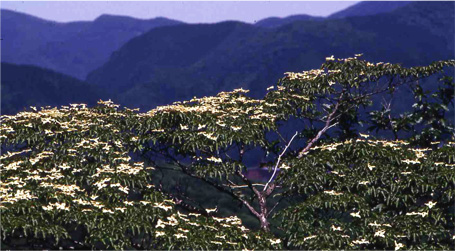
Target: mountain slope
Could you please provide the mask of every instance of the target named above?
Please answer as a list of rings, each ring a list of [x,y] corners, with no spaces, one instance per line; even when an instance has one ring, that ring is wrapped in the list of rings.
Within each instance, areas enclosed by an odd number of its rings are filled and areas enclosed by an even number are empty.
[[[366,60],[399,63],[409,66],[427,64],[435,60],[448,59],[453,57],[453,49],[448,46],[450,42],[449,36],[455,34],[453,21],[455,10],[450,2],[416,2],[394,11],[373,16],[353,17],[342,19],[331,19],[323,21],[299,21],[273,29],[265,29],[260,27],[231,22],[209,25],[194,24],[159,28],[132,40],[116,52],[104,66],[89,74],[87,81],[106,88],[119,90],[116,100],[124,105],[149,109],[157,105],[162,105],[191,98],[195,96],[213,95],[220,91],[230,90],[240,87],[250,89],[253,96],[260,97],[266,88],[282,77],[284,72],[306,70],[319,67],[326,56],[347,57],[363,52]],[[443,36],[433,30],[435,25],[442,25],[447,35]],[[224,30],[219,35],[218,30]]]
[[[405,6],[412,2],[409,1],[364,1],[356,4],[338,12],[332,14],[326,18],[307,15],[294,15],[282,18],[276,17],[272,17],[263,19],[255,23],[256,26],[268,28],[274,28],[292,23],[296,21],[321,21],[327,19],[335,19],[351,17],[360,16],[367,16],[379,14],[384,13],[388,13]]]
[[[1,63],[1,114],[13,114],[22,111],[30,106],[36,106],[36,107],[68,105],[71,103],[78,103],[95,104],[100,99],[106,99],[106,97],[100,89],[69,76],[46,69],[28,65],[18,65],[7,63]]]
[[[121,16],[103,15],[93,21],[61,23],[44,20],[28,15],[8,10],[1,9],[2,55],[2,62],[7,62],[19,64],[30,64],[55,70],[84,80],[88,72],[100,66],[107,61],[110,55],[128,40],[149,30],[158,27],[178,24],[182,22],[163,18],[144,20]]]
[[[359,3],[340,11],[330,15],[328,18],[343,18],[357,16],[367,16],[390,12],[400,8],[407,5],[412,2],[408,1],[364,1]]]
[[[121,49],[114,53],[106,64],[88,75],[88,81],[101,87],[116,91],[124,91],[134,85],[156,79],[161,79],[160,76],[167,76],[172,75],[175,82],[163,80],[162,94],[168,97],[172,97],[172,93],[167,93],[166,89],[184,89],[189,86],[193,86],[192,81],[197,81],[197,77],[190,79],[180,78],[180,71],[189,69],[196,66],[198,61],[214,53],[219,47],[224,45],[225,50],[222,50],[223,55],[218,56],[226,57],[229,50],[234,50],[229,39],[233,39],[254,35],[257,29],[250,25],[233,21],[214,24],[181,25],[169,27],[163,27],[155,29],[141,36],[136,37],[124,45]],[[211,88],[209,85],[203,88]],[[109,72],[109,76],[104,73]],[[185,82],[191,82],[189,85]]]
[[[31,53],[47,43],[48,42],[60,42],[69,39],[72,35],[82,31],[89,26],[89,22],[76,22],[65,24],[59,23],[38,18],[33,16],[12,11],[4,9],[1,9],[1,32],[3,40],[2,41],[2,62],[7,61],[12,61],[25,54]]]

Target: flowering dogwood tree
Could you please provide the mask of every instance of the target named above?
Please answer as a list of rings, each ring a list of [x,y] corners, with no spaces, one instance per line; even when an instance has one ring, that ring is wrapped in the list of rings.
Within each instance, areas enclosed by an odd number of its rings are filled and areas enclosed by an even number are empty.
[[[147,113],[120,107],[109,101],[100,101],[99,106],[92,108],[75,104],[68,107],[36,109],[1,118],[2,170],[1,184],[2,242],[12,247],[25,246],[43,248],[214,249],[366,249],[453,248],[454,228],[455,153],[453,127],[441,111],[453,104],[453,95],[447,89],[453,88],[453,82],[446,78],[432,102],[420,98],[413,114],[393,115],[384,107],[377,109],[371,106],[374,97],[390,93],[404,85],[413,86],[416,97],[422,97],[419,80],[440,73],[445,66],[455,66],[455,61],[439,61],[424,67],[405,68],[397,64],[371,63],[356,57],[345,59],[328,58],[320,69],[296,73],[289,73],[274,86],[269,87],[263,100],[247,97],[248,91],[241,89],[155,108]],[[218,217],[215,209],[193,206],[183,195],[169,193],[153,182],[153,178],[162,167],[163,160],[178,168],[183,174],[209,185],[230,196],[248,209],[261,225],[257,231],[246,228],[238,216]],[[259,149],[266,153],[271,178],[266,182],[255,185],[244,173],[248,167],[245,162],[252,152]],[[372,130],[393,132],[394,140],[377,138],[356,131],[362,124],[368,124]],[[297,198],[296,202],[280,211],[276,210],[282,201],[288,198]],[[297,129],[286,137],[286,124]],[[399,139],[401,131],[412,132],[410,137]],[[271,204],[269,198],[279,196],[278,202]],[[272,217],[280,224],[272,226]],[[438,125],[436,132],[428,128]],[[426,125],[423,120],[435,122]],[[271,232],[273,226],[279,233]]]

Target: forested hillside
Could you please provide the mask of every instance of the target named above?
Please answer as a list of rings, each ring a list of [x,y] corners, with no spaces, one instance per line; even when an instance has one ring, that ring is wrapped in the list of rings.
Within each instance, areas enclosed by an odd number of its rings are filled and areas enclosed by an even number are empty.
[[[1,115],[14,114],[32,106],[40,107],[68,105],[70,103],[78,103],[95,104],[98,99],[105,98],[103,90],[72,77],[49,70],[29,65],[18,65],[6,63],[1,63]]]

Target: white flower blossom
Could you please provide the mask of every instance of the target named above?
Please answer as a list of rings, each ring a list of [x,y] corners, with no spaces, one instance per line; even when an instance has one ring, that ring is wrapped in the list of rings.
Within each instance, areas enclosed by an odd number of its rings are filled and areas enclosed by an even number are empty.
[[[188,237],[180,233],[175,234],[173,235],[176,236],[177,239],[183,238],[187,238]]]
[[[279,239],[274,239],[276,240],[270,239],[269,240],[271,243],[273,245],[281,243],[281,240]]]
[[[165,234],[165,232],[157,231],[155,236],[157,237],[162,236],[166,235]]]
[[[304,237],[303,239],[304,241],[318,237],[315,235],[311,235],[313,236]]]
[[[395,248],[394,250],[396,251],[405,246],[403,245],[405,244],[399,243],[398,243],[395,241],[394,240]]]
[[[286,170],[291,168],[291,167],[285,164],[282,164],[280,167],[280,169],[285,169]]]
[[[376,236],[384,238],[385,236],[385,230],[383,229],[376,231],[374,235],[376,238]]]
[[[370,135],[359,133],[361,137],[366,138],[370,137]]]
[[[369,244],[370,242],[369,241],[365,239],[360,239],[362,240],[355,240],[351,243],[354,244],[358,244],[356,245],[365,244]]]
[[[336,192],[333,190],[327,191],[327,190],[323,192],[326,194],[338,196],[344,194],[340,192],[341,193]]]
[[[409,212],[411,213],[406,213],[406,215],[411,215],[409,216],[415,215],[419,215],[423,217],[427,216],[428,214],[428,212]]]
[[[377,166],[372,165],[371,166],[369,162],[367,165],[370,171],[371,171]]]
[[[430,208],[430,209],[436,205],[438,203],[436,202],[430,201],[424,204]]]
[[[217,163],[221,163],[222,162],[221,158],[218,158],[213,156],[207,159],[207,160]]]
[[[360,210],[359,212],[353,212],[349,214],[353,217],[356,217],[361,218],[360,214]]]

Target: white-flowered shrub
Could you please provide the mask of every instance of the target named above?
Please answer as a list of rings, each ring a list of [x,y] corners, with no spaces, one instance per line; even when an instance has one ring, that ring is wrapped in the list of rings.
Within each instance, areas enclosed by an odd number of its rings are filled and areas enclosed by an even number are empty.
[[[125,108],[121,109],[111,101],[100,101],[98,106],[90,108],[83,104],[73,104],[59,108],[36,108],[13,115],[1,117],[0,136],[2,150],[0,198],[2,247],[52,249],[209,249],[454,249],[455,152],[453,126],[445,115],[453,101],[453,82],[446,78],[430,100],[421,90],[419,80],[439,73],[447,66],[454,66],[454,60],[436,62],[427,66],[406,68],[398,64],[366,62],[357,56],[345,60],[328,57],[320,69],[296,73],[290,72],[274,86],[268,87],[264,99],[253,99],[247,95],[248,91],[241,89],[159,107],[145,113]],[[164,189],[155,182],[164,165],[171,165],[191,179],[198,180],[232,197],[233,202],[246,208],[258,221],[260,230],[247,229],[237,214],[221,218],[217,208],[203,208],[190,203],[191,199]],[[416,100],[412,113],[392,114],[388,105],[378,109],[373,104],[373,97],[389,93],[404,85],[412,86]],[[245,174],[249,158],[264,158],[271,176],[267,182],[253,183]],[[373,136],[358,132],[363,127],[380,133]],[[257,157],[256,150],[262,151],[265,157]],[[298,131],[290,138],[290,127]],[[396,139],[382,137],[381,132]],[[281,209],[278,205],[291,205]]]

